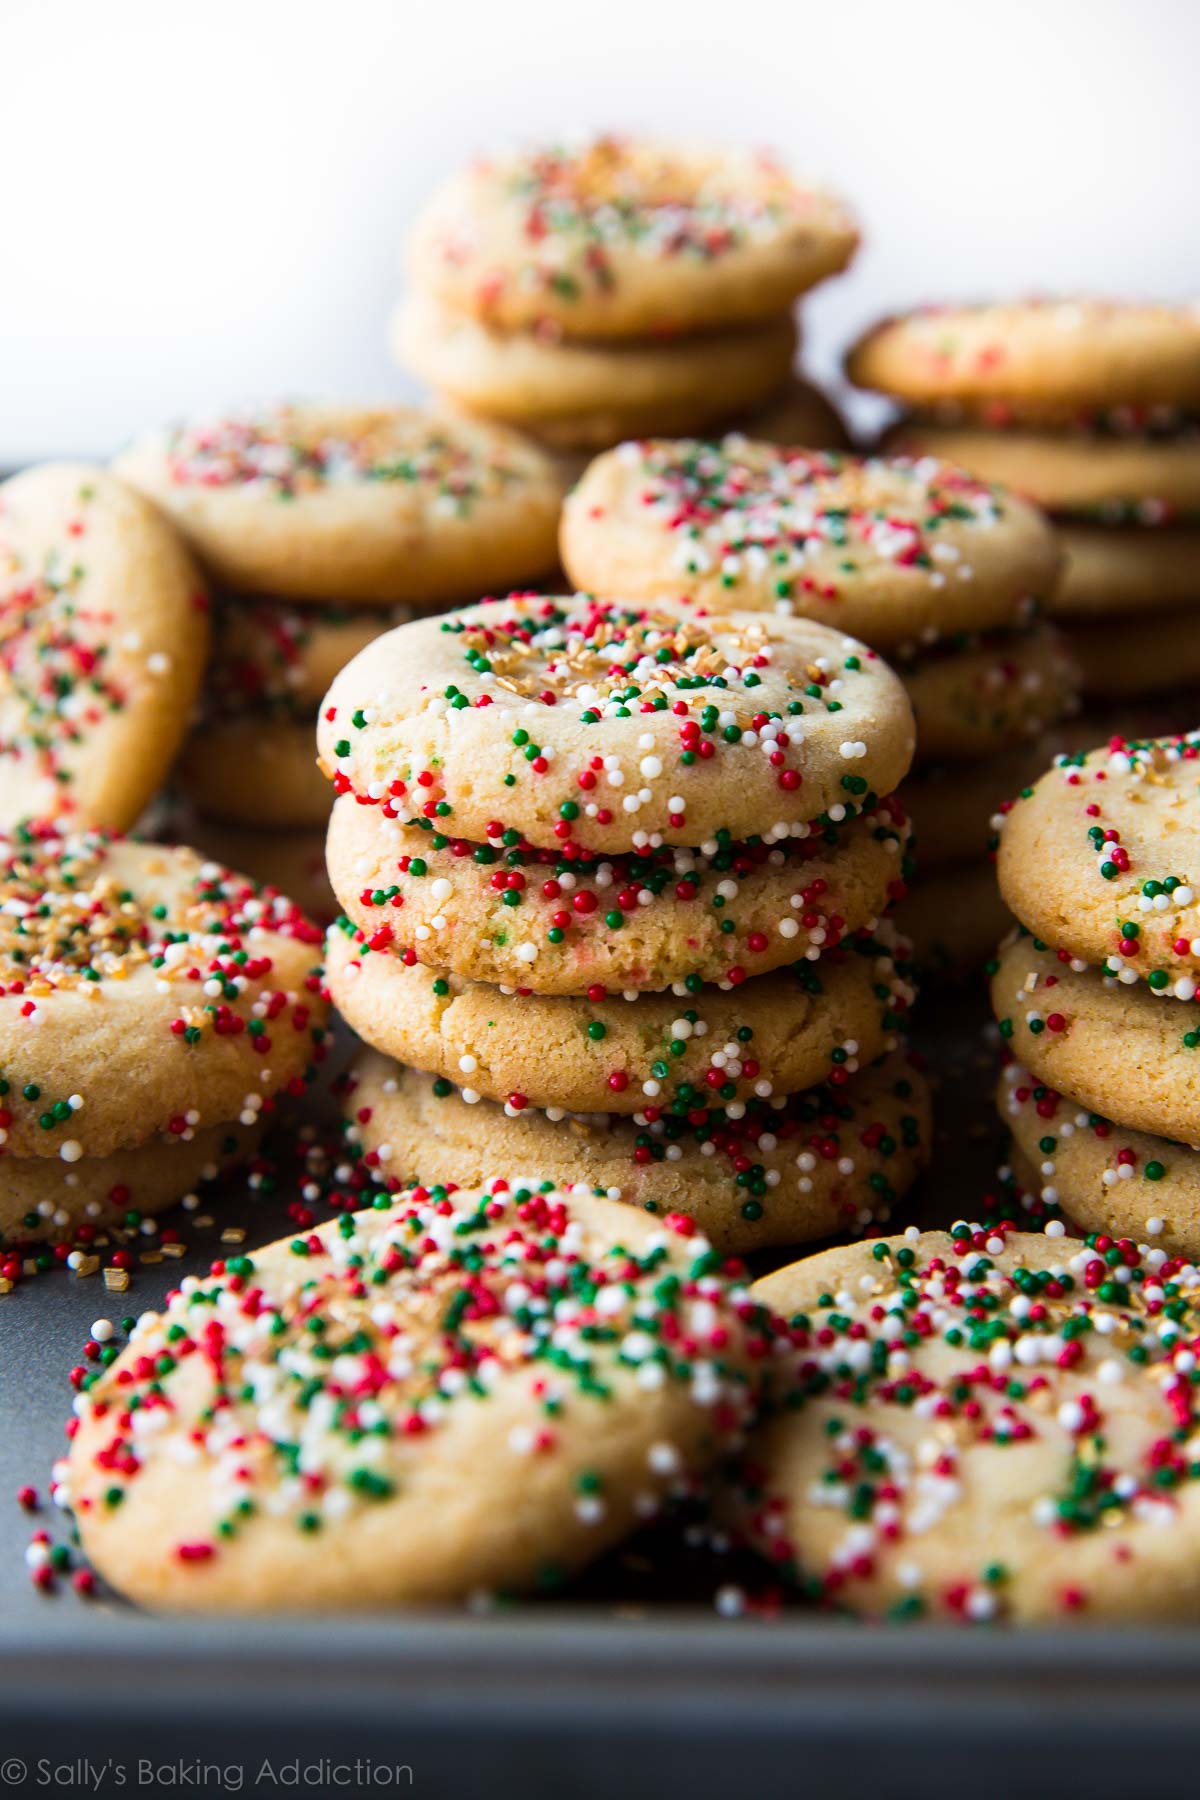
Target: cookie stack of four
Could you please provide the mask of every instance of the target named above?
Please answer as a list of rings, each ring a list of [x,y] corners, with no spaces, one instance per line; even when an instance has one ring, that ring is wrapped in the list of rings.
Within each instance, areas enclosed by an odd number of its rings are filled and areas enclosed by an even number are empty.
[[[911,757],[911,714],[897,678],[863,645],[806,622],[599,601],[520,597],[400,628],[372,645],[334,681],[318,727],[322,761],[340,793],[329,829],[329,876],[347,916],[330,934],[327,969],[335,1004],[373,1051],[357,1063],[348,1110],[352,1139],[386,1176],[470,1184],[498,1176],[581,1185],[663,1215],[688,1214],[719,1249],[742,1250],[860,1229],[888,1212],[923,1162],[928,1118],[924,1082],[902,1055],[898,1037],[912,998],[902,947],[883,917],[900,883],[907,826],[891,796]]]

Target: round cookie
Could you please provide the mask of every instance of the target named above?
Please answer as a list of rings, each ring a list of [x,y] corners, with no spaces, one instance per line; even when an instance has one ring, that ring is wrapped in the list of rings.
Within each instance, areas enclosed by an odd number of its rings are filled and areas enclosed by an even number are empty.
[[[997,1109],[1012,1135],[1018,1162],[1031,1172],[1033,1189],[1048,1205],[1060,1207],[1083,1231],[1155,1244],[1173,1256],[1194,1256],[1200,1243],[1200,1154],[1196,1149],[1114,1124],[1041,1084],[1017,1064],[1010,1064],[1003,1072],[997,1094]]]
[[[793,374],[784,388],[750,417],[730,424],[728,428],[760,443],[801,446],[813,449],[844,452],[851,450],[851,438],[846,422],[830,398],[818,387],[799,374]]]
[[[73,1510],[86,1555],[111,1584],[141,1605],[193,1613],[374,1610],[552,1585],[609,1547],[735,1443],[754,1399],[764,1320],[746,1300],[740,1268],[728,1271],[685,1221],[655,1221],[588,1194],[539,1191],[501,1187],[450,1196],[420,1188],[216,1266],[208,1279],[188,1278],[159,1314],[145,1313],[114,1364],[84,1379],[68,1458],[56,1467],[56,1499]]]
[[[991,988],[992,1006],[1012,1054],[1038,1078],[1096,1112],[1137,1130],[1200,1144],[1200,1009],[1161,997],[1142,984],[1133,988],[1022,933],[1003,944],[995,962]]]
[[[946,425],[922,419],[907,419],[886,435],[887,453],[915,457],[931,456],[960,466],[983,480],[1010,488],[1051,513],[1095,519],[1108,525],[1159,526],[1174,519],[1200,516],[1200,429],[1174,437],[1111,436],[987,429],[970,425]]]
[[[997,890],[994,866],[989,858],[944,866],[920,878],[896,911],[896,926],[912,947],[912,960],[923,982],[937,978],[960,980],[981,976],[1000,939],[1013,922]]]
[[[236,1123],[184,1130],[179,1136],[158,1136],[142,1144],[71,1164],[46,1156],[4,1157],[0,1170],[0,1245],[70,1241],[81,1226],[91,1236],[111,1225],[135,1229],[137,1219],[164,1211],[199,1184],[211,1182],[245,1158],[258,1135],[255,1128]]]
[[[649,602],[685,596],[703,605],[810,617],[863,638],[881,650],[950,634],[1010,626],[1027,618],[1032,600],[1051,592],[1061,558],[1050,527],[1027,503],[979,483],[951,465],[900,459],[863,459],[767,444],[732,435],[716,443],[663,439],[623,445],[596,460],[565,502],[560,538],[563,565],[577,587]]]
[[[422,606],[470,598],[541,576],[553,567],[561,482],[548,456],[515,434],[483,423],[435,416],[410,408],[374,409],[305,405],[277,407],[149,434],[120,455],[112,466],[168,514],[214,577],[230,589],[279,597],[378,604],[409,602]]]
[[[926,308],[880,324],[860,339],[847,358],[848,374],[858,386],[880,390],[920,409],[948,403],[983,411],[997,404],[1013,419],[1079,415],[1120,407],[1198,409],[1200,405],[1200,310],[1196,306],[1109,302],[1079,298]]]
[[[402,627],[376,640],[337,676],[321,710],[317,746],[336,788],[404,814],[419,810],[449,831],[482,844],[496,822],[542,847],[580,845],[614,854],[663,841],[696,845],[737,823],[737,838],[771,834],[782,822],[811,820],[895,788],[912,759],[911,711],[898,679],[872,651],[809,621],[732,612],[711,619],[666,601],[649,608],[580,594],[570,598],[518,596]]]
[[[250,1124],[278,1090],[302,1086],[321,1057],[327,1005],[320,988],[321,933],[292,905],[189,851],[84,833],[62,837],[50,826],[24,829],[0,840],[0,1143],[12,1157],[56,1157],[69,1164],[141,1144],[157,1133],[238,1120]]]
[[[1012,749],[1057,723],[1078,704],[1079,675],[1057,630],[1041,623],[1019,633],[1002,634],[921,655],[901,670],[917,722],[918,752],[922,759],[949,757],[983,758]]]
[[[827,1080],[840,1086],[860,1065],[891,1049],[914,999],[904,945],[885,927],[824,958],[818,970],[805,963],[724,993],[710,987],[679,997],[669,992],[603,1000],[517,994],[403,962],[386,950],[373,955],[360,933],[334,927],[327,945],[329,992],[342,1017],[365,1042],[406,1064],[450,1080],[517,1113],[527,1106],[634,1114],[651,1105],[692,1119],[739,1102],[800,1091]]]
[[[1200,614],[1175,611],[1142,613],[1125,620],[1060,620],[1059,624],[1070,655],[1079,670],[1084,694],[1104,700],[1147,698],[1174,693],[1194,693],[1200,686]],[[1189,716],[1195,718],[1200,709],[1194,702]]]
[[[330,788],[317,762],[313,721],[293,722],[281,717],[264,719],[245,718],[198,724],[188,738],[174,774],[183,797],[205,817],[237,825],[258,826],[271,831],[319,830],[330,816]]]
[[[1200,730],[1177,738],[1109,742],[1107,747],[1061,758],[1009,809],[1000,835],[997,874],[1008,905],[1027,928],[1050,944],[1124,979],[1147,978],[1155,991],[1192,999],[1200,972]]]
[[[143,499],[102,469],[84,463],[52,463],[33,468],[0,484],[0,830],[29,817],[69,816],[73,824],[127,830],[159,787],[187,727],[208,650],[207,598],[198,572],[172,530]]]
[[[449,313],[417,295],[403,300],[392,322],[392,345],[398,361],[465,411],[518,426],[559,450],[595,450],[651,432],[696,432],[764,401],[786,380],[796,349],[796,327],[787,315],[752,329],[672,339],[599,342],[562,341],[532,333],[497,331],[466,316]]]
[[[843,206],[829,194],[795,181],[770,157],[610,135],[482,159],[435,191],[411,234],[409,265],[414,286],[449,309],[506,330],[553,329],[569,338],[618,338],[720,329],[780,316],[801,292],[845,267],[857,246],[858,234]]]
[[[1200,531],[1186,528],[1136,529],[1070,523],[1059,528],[1059,542],[1066,555],[1066,567],[1047,607],[1053,616],[1065,619],[1118,614],[1135,617],[1144,612],[1200,609]]]
[[[867,1615],[1037,1622],[1066,1618],[1156,1621],[1200,1615],[1200,1557],[1189,1548],[1200,1527],[1200,1501],[1188,1445],[1200,1420],[1189,1374],[1195,1331],[1194,1271],[1158,1249],[1103,1254],[1093,1241],[963,1226],[829,1250],[762,1279],[751,1290],[790,1328],[791,1348],[774,1356],[764,1424],[753,1436],[728,1505],[746,1535],[813,1598]]]
[[[894,797],[841,824],[798,824],[778,841],[712,841],[697,850],[664,847],[625,857],[561,856],[497,834],[482,846],[394,820],[346,795],[336,802],[329,827],[327,863],[343,909],[377,947],[462,976],[548,994],[662,989],[685,982],[688,991],[705,982],[734,983],[803,958],[814,961],[875,919],[905,892],[908,826]]]
[[[559,1182],[583,1181],[651,1215],[690,1217],[723,1255],[865,1230],[886,1219],[928,1161],[931,1128],[929,1091],[924,1079],[901,1054],[859,1072],[845,1088],[820,1088],[778,1104],[752,1100],[739,1116],[713,1117],[698,1127],[670,1116],[643,1123],[607,1113],[582,1117],[526,1110],[515,1116],[485,1100],[470,1105],[448,1084],[402,1067],[370,1051],[355,1063],[347,1109],[351,1141],[364,1149],[369,1165],[401,1179],[420,1166],[428,1176],[471,1184],[479,1167],[507,1170],[514,1183],[535,1167]]]

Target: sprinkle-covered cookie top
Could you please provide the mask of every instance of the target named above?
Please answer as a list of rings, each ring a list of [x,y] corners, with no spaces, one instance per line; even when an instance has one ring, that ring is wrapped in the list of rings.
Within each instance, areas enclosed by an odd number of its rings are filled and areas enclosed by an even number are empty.
[[[566,502],[562,535],[563,562],[579,585],[644,600],[685,596],[708,605],[803,615],[849,631],[880,647],[926,642],[945,633],[1012,625],[1053,588],[1060,560],[1050,529],[1029,505],[934,458],[861,458],[767,444],[732,435],[717,443],[688,439],[628,443],[596,460]]]
[[[262,1106],[265,1096],[317,1060],[326,1010],[319,983],[321,934],[289,900],[190,852],[86,833],[64,835],[54,825],[33,823],[0,837],[0,1145],[15,1154],[61,1155],[67,1161],[141,1141],[158,1130],[190,1131],[201,1121],[216,1123]]]
[[[1178,1576],[1196,1514],[1194,1349],[1200,1276],[1190,1263],[1127,1239],[1042,1237],[962,1224],[949,1233],[918,1233],[821,1255],[765,1278],[754,1290],[789,1326],[791,1353],[776,1363],[770,1418],[752,1447],[739,1502],[754,1538],[815,1597],[876,1615],[1043,1618],[1083,1611],[1133,1619],[1195,1613],[1194,1585]]]
[[[377,640],[338,675],[321,710],[317,744],[336,789],[395,812],[419,811],[444,831],[483,843],[497,824],[545,848],[568,843],[619,853],[663,842],[698,844],[738,820],[737,837],[774,834],[790,820],[845,816],[843,808],[895,787],[911,760],[911,714],[897,677],[865,646],[806,621],[773,619],[735,612],[712,618],[684,607],[626,605],[581,594],[569,599],[515,596],[436,621],[419,621]]]
[[[1200,731],[1160,739],[1112,738],[1105,747],[1056,758],[1054,767],[1011,804],[1000,835],[998,873],[1006,901],[1022,921],[1039,936],[1126,983],[1144,979],[1156,993],[1188,1001],[1196,998],[1200,959],[1200,737]]]
[[[326,487],[367,483],[400,483],[414,488],[435,509],[449,516],[465,516],[480,497],[498,493],[527,475],[528,466],[511,435],[474,433],[451,421],[411,409],[363,411],[309,406],[283,406],[176,426],[166,436],[166,458],[171,481],[180,487],[247,488],[285,502]]]
[[[60,1497],[74,1508],[87,1550],[103,1571],[140,1598],[193,1606],[253,1606],[239,1584],[257,1556],[275,1564],[284,1590],[259,1602],[293,1607],[324,1600],[355,1608],[525,1585],[588,1559],[727,1443],[748,1415],[754,1359],[766,1349],[761,1310],[746,1300],[739,1264],[725,1266],[685,1220],[652,1222],[602,1199],[498,1181],[480,1193],[414,1188],[266,1250],[216,1263],[209,1278],[188,1278],[161,1315],[145,1315],[117,1363],[82,1384],[70,1456],[58,1471]],[[449,1490],[462,1529],[439,1530]],[[152,1557],[133,1557],[135,1530],[150,1539]]]
[[[857,232],[842,205],[827,193],[796,181],[770,156],[726,153],[609,135],[570,145],[540,146],[515,155],[482,160],[436,192],[415,227],[411,257],[416,283],[453,308],[509,329],[553,325],[569,336],[611,336],[746,323],[783,312],[800,291],[845,266],[857,244]]]
[[[1069,426],[1094,413],[1111,415],[1123,408],[1150,415],[1157,407],[1192,413],[1200,406],[1200,308],[1192,304],[1123,303],[1086,298],[1060,298],[960,306],[930,306],[882,323],[863,336],[846,359],[850,378],[863,387],[879,389],[917,406],[936,408],[948,402],[995,422],[1019,421]]]
[[[375,408],[298,404],[249,409],[146,434],[120,455],[113,467],[171,517],[216,581],[229,591],[311,601],[431,605],[540,577],[552,563],[562,480],[547,455],[515,433],[487,423],[409,408]]]
[[[0,486],[0,827],[27,816],[67,815],[75,823],[124,828],[132,824],[164,775],[187,724],[207,645],[207,601],[199,575],[167,526],[135,495],[100,469],[81,464],[51,464],[29,470]]]

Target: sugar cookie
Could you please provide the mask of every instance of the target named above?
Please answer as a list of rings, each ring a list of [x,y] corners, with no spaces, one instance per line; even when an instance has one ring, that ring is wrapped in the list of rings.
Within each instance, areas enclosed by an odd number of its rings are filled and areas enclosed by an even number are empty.
[[[1200,1615],[1200,1561],[1192,1564],[1186,1548],[1200,1511],[1187,1445],[1196,1428],[1196,1391],[1189,1378],[1197,1272],[1158,1249],[1102,1252],[1094,1242],[964,1226],[826,1251],[759,1281],[752,1291],[789,1324],[791,1352],[773,1357],[767,1417],[751,1443],[729,1506],[750,1538],[813,1598],[874,1616],[1043,1621],[1081,1614],[1096,1619],[1159,1621]]]
[[[915,995],[905,945],[885,925],[876,938],[864,934],[814,967],[805,963],[725,992],[709,987],[690,994],[643,994],[631,1000],[519,994],[406,963],[387,951],[372,953],[360,934],[343,925],[330,933],[327,950],[329,991],[340,1013],[364,1041],[402,1062],[441,1077],[519,1112],[527,1106],[634,1114],[650,1106],[691,1119],[747,1100],[790,1094],[828,1080],[839,1087],[860,1065],[895,1047],[895,1031],[905,1023]]]
[[[1136,617],[1144,612],[1200,610],[1200,531],[1184,527],[1150,530],[1071,523],[1059,528],[1059,538],[1067,563],[1047,608],[1055,617],[1070,618],[1118,614]]]
[[[32,468],[0,485],[0,830],[33,816],[68,816],[73,824],[125,829],[133,824],[162,781],[188,724],[208,648],[207,600],[199,574],[172,530],[142,498],[101,469],[84,463],[55,463]]]
[[[816,1089],[778,1104],[751,1100],[743,1112],[708,1118],[700,1127],[668,1114],[644,1123],[608,1113],[583,1117],[526,1109],[515,1116],[488,1101],[469,1103],[448,1083],[403,1068],[373,1051],[356,1062],[347,1109],[352,1141],[380,1171],[404,1179],[416,1168],[428,1169],[427,1179],[458,1180],[470,1186],[483,1166],[506,1171],[515,1184],[535,1167],[561,1183],[583,1181],[652,1215],[688,1215],[722,1253],[736,1253],[864,1230],[887,1219],[929,1159],[930,1099],[925,1080],[901,1054],[859,1072],[845,1087]]]
[[[1193,1256],[1200,1245],[1200,1152],[1162,1137],[1127,1129],[1080,1106],[1038,1081],[1016,1063],[1004,1069],[997,1093],[997,1109],[1008,1128],[1036,1192],[1049,1206],[1060,1207],[1082,1230],[1154,1244],[1172,1255]]]
[[[1017,934],[1003,945],[993,966],[992,1005],[1012,1054],[1037,1077],[1095,1112],[1135,1129],[1200,1145],[1200,1009],[1157,994],[1144,985],[1129,987],[1061,951],[1057,953],[1027,934]]]
[[[352,791],[406,822],[415,815],[448,822],[441,828],[482,844],[497,822],[545,848],[575,844],[615,854],[663,842],[699,845],[736,822],[738,838],[772,834],[781,823],[832,816],[895,788],[912,759],[911,712],[899,681],[871,650],[809,621],[731,612],[713,620],[664,602],[648,608],[578,595],[570,599],[519,596],[405,626],[378,639],[337,676],[322,708],[318,731],[320,757],[338,792]]]
[[[1011,806],[1001,830],[997,866],[1000,885],[1014,914],[1041,939],[1124,980],[1148,979],[1155,991],[1190,1000],[1200,975],[1200,732],[1159,740],[1114,740],[1103,748],[1062,758]]]
[[[56,1469],[56,1498],[73,1509],[85,1551],[105,1579],[140,1605],[193,1612],[363,1611],[555,1584],[621,1537],[734,1443],[752,1403],[764,1344],[759,1310],[747,1302],[740,1272],[728,1272],[685,1221],[654,1221],[585,1193],[565,1195],[533,1189],[446,1194],[421,1189],[217,1265],[207,1279],[188,1278],[159,1314],[145,1313],[115,1363],[84,1380],[68,1458]]]
[[[858,341],[846,360],[850,378],[860,386],[878,389],[920,408],[951,401],[973,409],[999,403],[1016,419],[1068,413],[1080,414],[1122,407],[1200,409],[1200,310],[1196,306],[1119,303],[1080,298],[926,308],[880,324]]]
[[[345,795],[335,804],[328,837],[328,869],[344,910],[378,948],[473,979],[518,987],[542,994],[665,989],[675,984],[735,983],[805,957],[813,962],[854,932],[873,923],[903,893],[908,874],[907,821],[899,803],[889,798],[843,823],[796,824],[786,836],[740,844],[723,837],[695,850],[664,847],[613,859],[534,849],[513,833],[495,833],[482,845],[393,820]]]
[[[233,590],[297,599],[427,605],[471,598],[541,576],[553,568],[561,483],[550,459],[526,440],[495,426],[427,414],[412,408],[372,409],[303,405],[249,412],[147,435],[115,459],[114,470],[168,513],[214,578]]]
[[[415,295],[402,302],[392,325],[392,344],[398,360],[462,410],[520,427],[560,450],[596,450],[652,431],[697,432],[764,401],[785,382],[797,347],[795,327],[786,315],[750,329],[662,340],[584,342],[549,339],[531,332],[500,332],[464,315],[448,312]]]
[[[327,1007],[320,985],[320,933],[294,906],[191,852],[86,833],[64,836],[48,826],[20,830],[0,840],[0,1143],[12,1157],[57,1157],[69,1165],[143,1143],[157,1133],[254,1119],[277,1091],[305,1081],[321,1056]]]
[[[549,145],[483,160],[441,186],[426,206],[412,234],[409,262],[414,285],[449,308],[503,329],[555,328],[567,337],[605,338],[726,328],[783,314],[801,292],[845,267],[857,246],[857,231],[842,205],[828,193],[797,183],[770,157],[603,135],[572,146]]]
[[[922,655],[900,667],[917,722],[918,754],[923,758],[984,757],[1011,749],[1042,733],[1076,708],[1081,678],[1060,633],[1048,624],[1038,624],[1020,633],[997,634]]]
[[[933,460],[862,459],[765,444],[733,435],[715,443],[663,439],[623,445],[594,462],[564,504],[560,550],[569,577],[580,588],[647,602],[687,597],[706,606],[802,615],[862,637],[878,648],[914,644],[957,632],[1011,626],[1028,617],[1032,601],[1051,592],[1061,557],[1049,525],[1026,503]]]

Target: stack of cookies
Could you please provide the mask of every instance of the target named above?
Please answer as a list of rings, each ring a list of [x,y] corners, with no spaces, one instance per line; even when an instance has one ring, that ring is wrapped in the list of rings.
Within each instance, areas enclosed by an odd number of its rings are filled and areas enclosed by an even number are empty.
[[[1156,1244],[1172,1255],[1200,1254],[1200,1125],[1200,740],[1199,733],[1152,740],[1114,740],[1105,748],[1061,759],[1010,808],[1001,832],[998,865],[1002,893],[1022,928],[1000,950],[993,978],[993,1004],[1013,1063],[1001,1081],[1000,1110],[1013,1135],[1016,1175],[1035,1196],[1058,1206],[1087,1231]]]
[[[843,444],[844,426],[823,396],[792,374],[797,339],[792,309],[800,294],[847,265],[857,245],[856,227],[835,197],[796,181],[766,156],[698,151],[667,143],[604,136],[573,146],[550,146],[478,162],[435,193],[413,232],[409,261],[413,290],[397,311],[392,335],[397,358],[458,410],[518,425],[560,452],[589,452],[650,432],[696,432],[741,421],[766,408],[760,435],[819,445]]]
[[[1070,300],[927,309],[876,327],[849,355],[851,378],[913,409],[888,440],[895,449],[948,456],[986,479],[1002,481],[1042,505],[1058,522],[1069,563],[1051,604],[1080,666],[1088,700],[1125,705],[1147,697],[1190,692],[1192,721],[1200,670],[1200,312],[1194,307]]]
[[[466,421],[432,418],[416,410],[288,406],[155,433],[117,458],[116,470],[170,516],[216,586],[214,648],[199,715],[178,768],[178,789],[199,820],[182,828],[214,854],[295,894],[319,914],[332,912],[322,860],[329,791],[315,764],[312,737],[318,702],[338,669],[397,618],[539,577],[553,566],[561,484],[547,456],[511,432]]]
[[[627,443],[595,460],[565,504],[561,537],[563,565],[579,587],[644,602],[682,597],[711,609],[734,606],[777,619],[806,616],[860,637],[893,660],[905,683],[916,715],[919,773],[910,785],[918,856],[939,870],[938,879],[911,899],[904,921],[927,961],[985,956],[1002,928],[986,851],[989,815],[1015,788],[1012,757],[1074,705],[1076,675],[1053,630],[1036,620],[1037,603],[1052,591],[1060,559],[1051,530],[1033,507],[931,456],[857,458],[778,447],[731,435],[722,441],[668,440]],[[945,875],[954,883],[955,905],[945,906]]]
[[[921,1166],[927,1139],[927,1094],[897,1038],[912,997],[902,950],[883,916],[900,883],[907,826],[892,795],[912,759],[912,714],[898,678],[864,645],[812,622],[734,611],[712,619],[666,601],[648,605],[519,596],[401,627],[374,642],[335,679],[317,728],[322,763],[338,792],[328,840],[329,877],[346,916],[329,936],[328,975],[335,1004],[374,1051],[357,1064],[349,1114],[355,1141],[387,1176],[471,1184],[497,1175],[595,1189],[660,1214],[687,1213],[719,1249],[740,1250],[845,1232],[885,1216]]]

